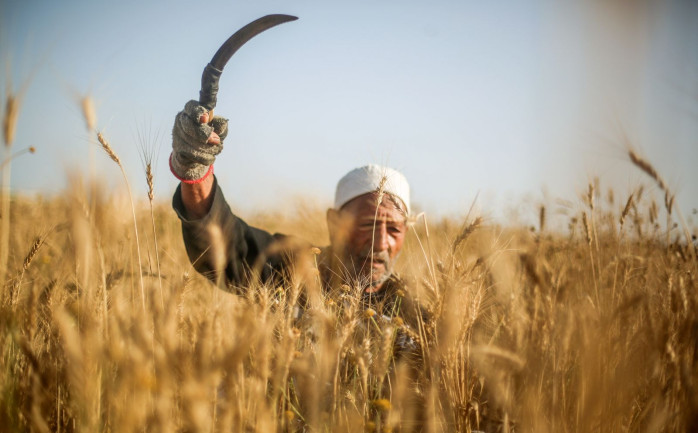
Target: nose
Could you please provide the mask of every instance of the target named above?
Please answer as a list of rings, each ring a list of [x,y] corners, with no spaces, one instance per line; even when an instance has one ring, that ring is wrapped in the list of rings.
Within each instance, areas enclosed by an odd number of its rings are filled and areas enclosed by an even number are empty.
[[[389,239],[387,227],[387,223],[378,221],[376,225],[374,233],[373,248],[373,252],[387,251],[389,248]]]

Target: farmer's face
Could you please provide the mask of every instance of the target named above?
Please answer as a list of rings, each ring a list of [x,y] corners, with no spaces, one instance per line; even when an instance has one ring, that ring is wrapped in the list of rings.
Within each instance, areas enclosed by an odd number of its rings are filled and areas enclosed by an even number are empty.
[[[394,262],[402,247],[407,230],[405,210],[399,200],[384,193],[380,203],[376,202],[379,197],[377,193],[367,193],[348,202],[338,211],[332,209],[328,210],[328,224],[330,232],[330,238],[334,251],[339,255],[350,274],[367,283],[367,292],[375,292],[381,289],[383,285],[393,272]]]

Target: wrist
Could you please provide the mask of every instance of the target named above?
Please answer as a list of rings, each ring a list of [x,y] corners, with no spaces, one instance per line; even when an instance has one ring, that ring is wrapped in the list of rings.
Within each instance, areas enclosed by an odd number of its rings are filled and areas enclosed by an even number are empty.
[[[209,213],[213,205],[215,185],[216,181],[214,176],[207,176],[197,183],[188,183],[182,182],[179,187],[180,195],[184,209],[184,217],[190,221],[197,221],[206,217]]]
[[[196,166],[183,168],[175,159],[174,151],[170,156],[169,163],[170,171],[177,179],[186,184],[197,184],[202,182],[214,172],[213,164],[207,166],[200,164],[196,164]]]

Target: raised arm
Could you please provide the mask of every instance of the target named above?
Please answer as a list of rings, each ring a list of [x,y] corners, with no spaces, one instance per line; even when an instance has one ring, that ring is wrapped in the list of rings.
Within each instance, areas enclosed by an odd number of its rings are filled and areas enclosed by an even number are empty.
[[[183,238],[187,253],[195,269],[214,282],[226,283],[224,288],[240,293],[245,289],[251,275],[258,275],[264,281],[278,273],[283,266],[280,254],[267,254],[269,247],[280,238],[248,225],[232,213],[213,174],[213,164],[217,155],[221,152],[227,131],[227,120],[217,117],[209,120],[209,112],[195,101],[189,101],[182,112],[178,112],[173,129],[173,149],[170,158],[170,170],[181,182],[173,198],[173,207],[181,220]]]
[[[210,118],[210,113],[195,101],[189,101],[185,106],[184,110],[177,115],[173,129],[173,151],[170,158],[170,167],[172,172],[181,182],[181,199],[189,219],[199,219],[205,216],[210,210],[213,198],[213,163],[223,147],[223,141],[227,133],[227,120],[220,117]]]
[[[222,149],[222,143],[227,133],[227,119],[212,116],[217,101],[218,83],[224,68],[234,53],[252,38],[268,29],[287,22],[296,20],[298,17],[282,14],[273,14],[259,18],[241,28],[223,43],[203,71],[199,101],[189,101],[182,112],[178,114],[173,131],[173,151],[170,161],[170,166],[173,174],[182,181],[181,197],[188,216],[192,218],[200,218],[206,215],[211,208],[213,188],[212,170],[215,157]]]

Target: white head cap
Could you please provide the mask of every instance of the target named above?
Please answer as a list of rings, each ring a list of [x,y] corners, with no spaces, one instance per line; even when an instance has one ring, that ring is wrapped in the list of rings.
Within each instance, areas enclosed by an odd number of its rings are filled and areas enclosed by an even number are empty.
[[[365,166],[354,169],[341,178],[337,185],[334,204],[335,209],[339,210],[344,204],[357,197],[364,194],[378,191],[384,181],[382,190],[402,200],[406,208],[408,216],[410,213],[410,189],[407,180],[403,174],[391,168],[374,164],[370,164]]]

